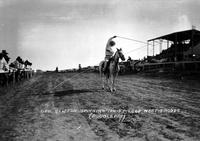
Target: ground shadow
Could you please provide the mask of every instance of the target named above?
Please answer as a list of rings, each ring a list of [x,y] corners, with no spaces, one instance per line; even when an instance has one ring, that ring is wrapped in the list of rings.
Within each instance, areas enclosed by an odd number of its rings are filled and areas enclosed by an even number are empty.
[[[85,93],[92,92],[96,92],[100,90],[97,89],[69,89],[71,90],[59,91],[55,92],[54,95],[54,96],[58,97],[67,96],[71,96],[80,94]]]

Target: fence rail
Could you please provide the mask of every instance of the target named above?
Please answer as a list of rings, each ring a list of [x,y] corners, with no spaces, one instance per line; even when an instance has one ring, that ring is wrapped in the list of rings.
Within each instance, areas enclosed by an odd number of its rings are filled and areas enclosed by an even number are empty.
[[[199,72],[200,74],[200,61],[182,61],[180,62],[170,62],[156,63],[140,64],[137,66],[141,67],[141,71],[145,72],[160,71],[184,71]]]
[[[8,71],[0,71],[0,86],[6,86],[10,83],[14,84],[15,83],[21,81],[25,79],[28,79],[32,77],[34,73],[34,71],[32,70],[12,70]]]

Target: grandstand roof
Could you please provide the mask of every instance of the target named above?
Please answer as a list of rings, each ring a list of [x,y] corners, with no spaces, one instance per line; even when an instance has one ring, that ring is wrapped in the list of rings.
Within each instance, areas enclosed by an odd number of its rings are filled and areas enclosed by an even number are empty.
[[[188,30],[177,32],[176,32],[162,36],[148,40],[148,42],[151,41],[162,39],[171,41],[175,42],[176,41],[178,42],[190,39],[192,39],[192,35],[194,38],[198,38],[200,41],[200,31],[199,31],[195,29],[190,29],[192,30]]]

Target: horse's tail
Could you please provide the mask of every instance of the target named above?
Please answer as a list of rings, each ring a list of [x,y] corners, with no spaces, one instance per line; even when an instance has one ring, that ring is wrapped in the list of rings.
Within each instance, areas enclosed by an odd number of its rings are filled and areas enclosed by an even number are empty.
[[[103,65],[104,61],[101,61],[99,64],[99,70],[100,76],[103,72]]]

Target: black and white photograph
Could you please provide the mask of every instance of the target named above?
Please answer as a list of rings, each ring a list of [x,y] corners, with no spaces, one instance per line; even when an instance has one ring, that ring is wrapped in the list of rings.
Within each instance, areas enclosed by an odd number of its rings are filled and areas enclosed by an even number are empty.
[[[200,14],[200,0],[194,0],[0,0],[0,141],[200,141]]]

